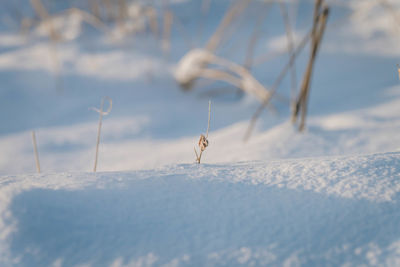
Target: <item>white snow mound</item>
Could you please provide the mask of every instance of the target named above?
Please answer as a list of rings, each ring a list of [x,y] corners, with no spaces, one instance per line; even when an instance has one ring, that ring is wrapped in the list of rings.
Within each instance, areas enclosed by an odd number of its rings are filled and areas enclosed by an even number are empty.
[[[6,266],[254,266],[265,265],[280,266],[373,265],[378,264],[392,266],[398,265],[400,261],[400,229],[398,225],[400,217],[399,195],[400,189],[400,153],[386,153],[361,156],[301,159],[266,162],[248,162],[219,165],[204,165],[188,164],[168,166],[160,169],[124,172],[36,174],[0,177],[0,266]]]

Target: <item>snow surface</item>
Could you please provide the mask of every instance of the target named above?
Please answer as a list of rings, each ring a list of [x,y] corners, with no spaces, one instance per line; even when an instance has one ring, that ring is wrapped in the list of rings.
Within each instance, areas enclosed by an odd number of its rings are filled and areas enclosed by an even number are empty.
[[[197,71],[189,66],[205,56],[191,58],[183,69],[179,69],[179,62],[193,48],[202,49],[218,24],[230,1],[211,1],[211,8],[206,18],[200,11],[202,1],[170,0],[175,17],[171,35],[171,51],[163,51],[160,38],[139,31],[145,28],[141,17],[135,25],[110,25],[110,35],[93,28],[75,13],[58,14],[54,22],[66,40],[59,43],[50,42],[43,24],[37,24],[24,36],[15,29],[0,25],[0,266],[285,266],[400,266],[400,192],[400,87],[396,65],[400,51],[398,30],[393,14],[371,1],[327,1],[332,10],[313,76],[306,130],[301,135],[289,121],[290,75],[283,82],[267,111],[262,114],[249,141],[242,142],[250,120],[260,101],[249,95],[242,95],[222,82],[212,84],[200,79],[191,91],[183,91],[172,76],[180,70],[183,80]],[[271,86],[288,59],[283,23],[278,5],[272,5],[257,45],[252,74],[265,87]],[[262,1],[253,1],[244,15],[227,32],[233,37],[214,52],[217,56],[241,65],[255,16],[268,10]],[[105,95],[113,98],[113,110],[103,120],[97,173],[89,173],[93,168],[98,114],[89,109],[98,106]],[[312,7],[310,1],[285,1],[298,8],[294,38],[297,44],[309,29]],[[206,132],[208,101],[212,99],[209,145],[203,154],[201,165],[195,164],[194,148],[201,133]],[[36,175],[31,136],[32,129],[36,134],[42,173]],[[297,60],[298,82],[307,62],[308,46]],[[11,2],[0,8],[2,19],[8,18]],[[129,8],[131,16],[138,16],[137,8],[141,1],[134,1]],[[135,35],[125,39],[123,30],[135,31]],[[262,64],[262,59],[277,54],[271,61]],[[21,6],[22,15],[26,13],[27,3]],[[63,3],[54,3],[60,10]]]
[[[159,169],[131,172],[79,173],[57,173],[22,175],[1,177],[0,263],[4,266],[15,265],[30,266],[35,265],[58,266],[200,266],[271,265],[280,266],[319,265],[382,265],[395,266],[400,263],[400,230],[398,223],[400,219],[399,199],[400,185],[400,153],[386,153],[361,156],[336,157],[256,162],[231,163],[227,165],[193,164],[173,165]]]

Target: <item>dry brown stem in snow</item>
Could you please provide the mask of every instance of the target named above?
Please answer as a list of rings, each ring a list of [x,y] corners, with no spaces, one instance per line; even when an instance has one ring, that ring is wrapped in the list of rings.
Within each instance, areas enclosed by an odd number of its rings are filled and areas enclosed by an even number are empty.
[[[303,80],[301,87],[300,92],[294,105],[292,116],[292,121],[294,124],[297,120],[299,112],[301,116],[299,126],[299,131],[303,131],[305,126],[305,122],[307,111],[307,109],[311,79],[315,61],[325,28],[327,20],[329,13],[329,8],[326,6],[323,7],[323,0],[315,0],[313,27],[311,34],[311,52],[309,60],[306,71],[304,75]]]
[[[199,154],[196,149],[195,147],[194,150],[196,157],[196,161],[199,165],[200,164],[203,151],[206,149],[209,144],[208,140],[208,136],[210,125],[211,107],[211,101],[209,101],[208,120],[208,124],[207,128],[206,135],[201,134],[198,143],[200,150]]]

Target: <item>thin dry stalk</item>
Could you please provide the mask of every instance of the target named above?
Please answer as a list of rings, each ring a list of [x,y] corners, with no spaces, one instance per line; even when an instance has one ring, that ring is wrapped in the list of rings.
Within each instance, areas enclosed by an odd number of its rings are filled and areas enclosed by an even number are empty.
[[[290,57],[292,57],[294,53],[294,42],[293,33],[287,8],[286,4],[282,2],[281,1],[280,6],[280,7],[285,26],[288,45],[288,52]],[[291,96],[292,102],[294,99],[295,91],[297,86],[296,69],[295,64],[291,64],[293,65],[290,67],[291,73]]]
[[[220,44],[221,41],[223,37],[223,35],[226,29],[232,22],[238,16],[243,12],[251,1],[252,0],[245,0],[241,1],[238,1],[234,4],[231,7],[225,14],[224,17],[214,33],[209,40],[206,46],[206,49],[210,51],[214,52]]]
[[[162,49],[165,55],[169,54],[170,50],[170,43],[171,31],[173,20],[173,15],[171,11],[167,10],[165,10],[164,14],[164,18],[163,27],[164,25],[163,32],[162,45]]]
[[[157,18],[157,13],[156,9],[152,7],[148,7],[146,11],[146,15],[148,19],[149,23],[150,29],[154,36],[159,37],[159,28]]]
[[[321,41],[324,31],[329,13],[329,8],[325,6],[321,12],[322,4],[322,0],[316,0],[314,12],[314,20],[313,29],[311,34],[312,42],[311,49],[311,53],[305,74],[303,80],[299,96],[295,104],[295,108],[292,117],[292,122],[296,122],[299,112],[301,113],[301,119],[299,125],[299,131],[303,131],[305,126],[305,121],[307,112],[307,108],[310,84],[311,82],[311,78],[316,57]]]
[[[252,66],[254,67],[262,64],[266,62],[270,61],[279,57],[288,52],[287,51],[286,49],[282,51],[270,51],[262,55],[258,55],[257,58],[254,59],[253,62]]]
[[[220,44],[223,38],[226,33],[226,29],[232,22],[238,16],[242,13],[251,1],[252,0],[245,0],[241,1],[238,1],[233,4],[225,14],[222,20],[214,33],[210,38],[204,50],[198,49],[192,49],[183,57],[179,63],[179,67],[178,76],[175,72],[175,78],[184,90],[190,90],[193,86],[198,77],[202,77],[201,73],[209,64],[214,63],[211,58],[216,58],[213,54]],[[191,73],[187,73],[185,69],[189,65],[193,65],[192,59],[195,59],[196,69],[196,74]],[[208,71],[204,71],[203,75],[210,76],[214,75]],[[201,54],[202,57],[197,57]],[[224,77],[230,75],[223,75]],[[183,71],[186,74],[182,74]],[[221,76],[218,73],[217,76]]]
[[[201,4],[201,15],[202,15],[198,23],[198,27],[197,31],[196,36],[198,40],[197,41],[201,40],[202,36],[203,36],[204,26],[206,21],[207,15],[210,9],[211,4],[211,0],[203,0]]]
[[[123,21],[127,16],[127,5],[125,0],[118,0],[118,9],[119,7],[118,17],[119,21]]]
[[[302,40],[298,46],[294,51],[291,56],[288,63],[286,65],[282,70],[278,77],[275,81],[270,91],[271,95],[272,96],[262,103],[253,115],[250,122],[245,134],[244,139],[245,143],[250,138],[251,134],[257,120],[261,114],[264,108],[266,108],[273,95],[275,95],[278,88],[283,79],[294,63],[297,57],[304,48],[307,43],[309,40],[311,35],[309,33],[304,36]]]
[[[96,172],[97,168],[98,156],[99,147],[101,132],[102,120],[103,116],[107,115],[111,112],[112,106],[112,99],[109,97],[103,97],[101,102],[100,109],[94,108],[90,108],[93,110],[99,113],[99,120],[97,136],[96,147],[95,158],[94,167],[93,171]],[[109,102],[109,107],[105,113],[103,110],[105,100],[108,100]]]
[[[62,61],[59,56],[57,49],[57,43],[53,42],[50,42],[49,45],[49,52],[53,63],[54,75],[55,87],[58,92],[62,92],[64,87],[63,88],[62,71]]]
[[[90,7],[91,11],[92,9],[93,16],[94,16],[99,19],[101,18],[100,11],[100,9],[99,5],[98,0],[91,0],[89,1]]]
[[[105,7],[105,11],[107,20],[112,21],[114,18],[115,17],[112,3],[111,4],[111,0],[103,0],[103,3]]]
[[[37,144],[36,140],[35,131],[33,131],[31,132],[32,136],[32,139],[34,151],[35,160],[36,168],[37,172],[39,173],[41,172],[40,165],[39,157],[38,153]]]
[[[195,46],[192,39],[190,33],[189,35],[182,21],[178,17],[173,14],[172,13],[172,18],[174,22],[174,25],[176,25],[176,28],[180,34],[183,39],[183,40],[185,43],[187,50],[190,50],[194,48]]]
[[[208,135],[210,126],[210,122],[211,110],[211,102],[209,99],[209,103],[208,118],[208,124],[206,134],[206,139],[208,139]]]
[[[211,101],[209,101],[208,118],[208,124],[206,133],[205,137],[202,133],[200,136],[200,138],[198,142],[198,145],[200,149],[200,150],[199,154],[194,146],[194,150],[196,157],[196,161],[199,165],[201,163],[201,159],[203,151],[205,150],[209,143],[208,140],[208,135],[210,126],[211,108]]]
[[[266,12],[263,11],[258,17],[252,34],[250,38],[250,40],[248,44],[245,58],[244,67],[249,70],[252,68],[253,64],[253,59],[255,47],[260,36],[262,28],[262,24],[266,17],[268,13],[269,8]]]

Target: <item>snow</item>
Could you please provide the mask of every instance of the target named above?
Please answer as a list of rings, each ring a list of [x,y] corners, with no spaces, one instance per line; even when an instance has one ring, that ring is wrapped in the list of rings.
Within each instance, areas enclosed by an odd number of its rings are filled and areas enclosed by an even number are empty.
[[[230,1],[211,1],[210,13],[200,12],[202,1],[173,0],[170,5],[173,21],[169,43],[170,51],[163,50],[162,15],[159,19],[158,35],[151,32],[148,18],[137,11],[150,6],[144,1],[130,2],[126,13],[133,18],[115,23],[106,21],[106,32],[89,22],[86,15],[77,11],[59,12],[50,20],[63,37],[63,41],[50,41],[46,23],[34,17],[24,36],[0,23],[0,266],[320,266],[400,266],[400,198],[400,85],[396,67],[399,43],[394,13],[388,14],[383,5],[360,1],[327,1],[332,10],[313,76],[306,129],[302,134],[289,122],[290,74],[282,83],[265,112],[261,115],[249,140],[243,141],[251,117],[261,102],[249,93],[241,95],[223,79],[216,82],[203,79],[207,70],[219,70],[239,80],[244,77],[235,71],[242,66],[255,16],[267,9],[262,1],[253,1],[243,17],[228,28],[219,48],[211,52],[203,49],[222,17]],[[240,80],[250,92],[255,85],[269,89],[288,59],[286,38],[278,4],[272,4],[254,51],[256,64],[248,73],[251,80]],[[312,7],[308,2],[285,1],[293,13],[299,7],[293,32],[296,43],[308,32]],[[98,116],[90,107],[98,108],[103,97],[113,98],[113,110],[103,118],[97,173],[93,173]],[[208,102],[212,98],[209,145],[202,155],[202,164],[196,164],[193,148],[207,128]],[[35,130],[42,173],[36,174],[31,132]],[[307,61],[308,46],[296,61],[298,84]],[[163,7],[154,2],[153,14],[163,14]],[[277,58],[265,63],[261,62],[265,55],[276,54]],[[196,79],[194,86],[183,91],[179,84],[189,84]],[[52,5],[57,10],[69,5],[61,2]],[[5,6],[0,8],[0,13],[12,18]],[[217,95],[218,90],[228,87],[226,94]]]
[[[59,262],[63,265],[72,266],[87,264],[91,266],[106,265],[114,266],[209,265],[316,265],[333,265],[389,264],[400,260],[399,247],[399,233],[400,152],[358,156],[334,157],[211,165],[179,164],[157,169],[127,172],[83,173],[52,173],[1,177],[0,195],[6,200],[1,202],[1,225],[2,265],[16,264],[23,265],[51,265]]]

